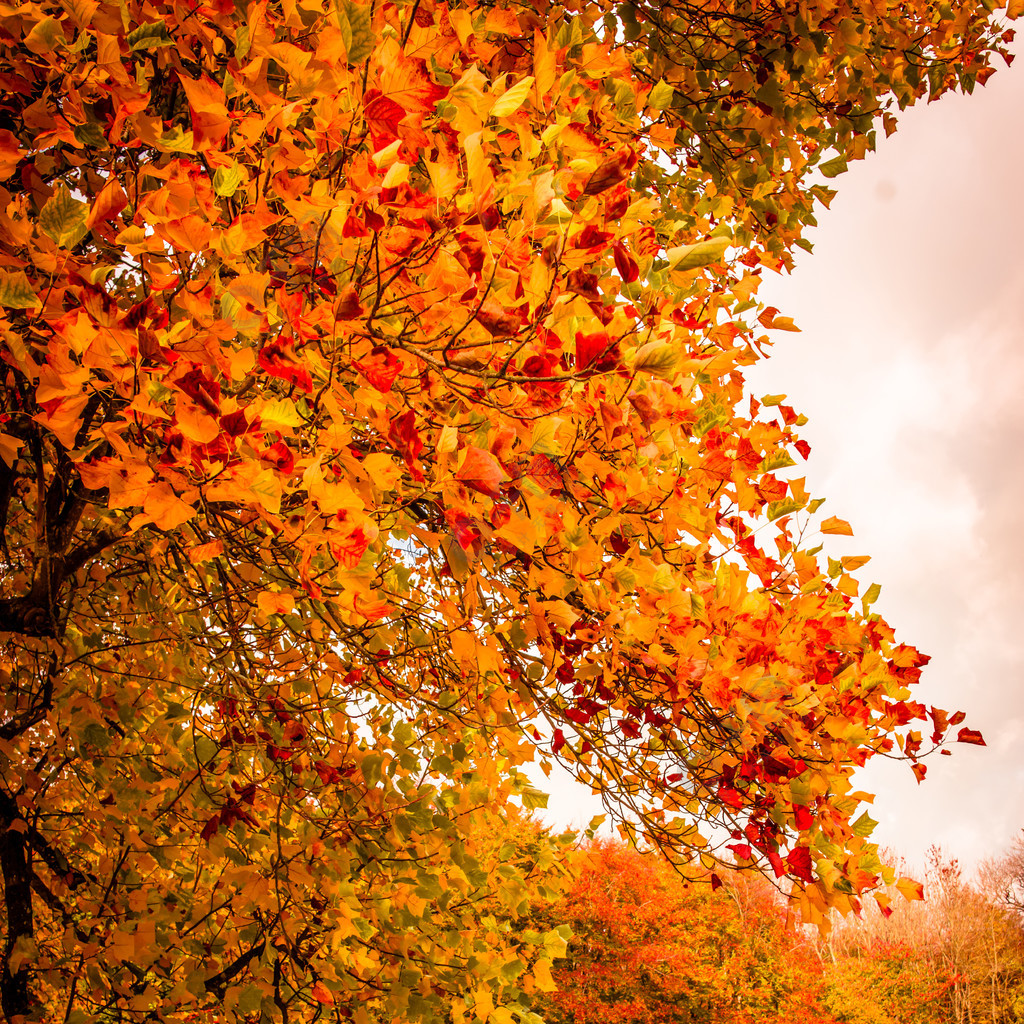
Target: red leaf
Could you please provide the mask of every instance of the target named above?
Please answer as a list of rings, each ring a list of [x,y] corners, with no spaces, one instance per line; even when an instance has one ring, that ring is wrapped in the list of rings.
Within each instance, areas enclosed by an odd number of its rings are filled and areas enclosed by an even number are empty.
[[[957,738],[957,742],[983,746],[987,745],[980,731],[974,730],[967,728],[963,728],[958,733]]]
[[[358,290],[349,282],[342,287],[334,306],[334,314],[340,320],[353,320],[364,312],[359,300]]]
[[[791,873],[801,880],[808,883],[812,882],[812,864],[809,850],[805,847],[797,847],[788,854],[786,860],[787,867]]]
[[[713,872],[710,877],[711,886],[713,891],[715,891],[723,885],[722,881],[718,875]]]
[[[563,489],[564,483],[561,472],[555,463],[547,456],[543,454],[537,454],[532,459],[527,470],[528,474],[539,484],[551,493],[558,493]]]
[[[389,439],[397,451],[401,453],[407,462],[412,462],[424,448],[424,444],[415,426],[416,417],[414,410],[410,410],[400,416],[395,417],[391,422],[388,433]]]
[[[629,253],[624,244],[620,242],[614,246],[613,255],[616,268],[619,274],[625,283],[631,283],[637,280],[639,276],[638,265]]]
[[[810,829],[813,823],[813,817],[810,812],[805,806],[799,805],[795,805],[793,809],[796,827],[801,831],[806,831]]]
[[[521,325],[521,319],[517,311],[505,309],[499,301],[489,298],[481,304],[476,313],[475,319],[493,336],[511,336],[517,333]]]
[[[258,362],[265,372],[271,376],[285,381],[296,386],[308,394],[312,391],[312,383],[308,368],[294,361],[292,357],[294,353],[291,347],[278,343],[271,343],[262,348],[258,357]]]
[[[373,388],[382,393],[386,393],[390,390],[398,376],[402,366],[402,360],[391,350],[382,346],[375,346],[372,350],[369,359],[355,362],[355,366]]]
[[[208,842],[218,830],[220,826],[220,814],[218,811],[210,818],[200,833],[200,837],[203,841]]]
[[[474,520],[463,513],[456,510],[448,509],[443,513],[458,543],[464,550],[468,550],[481,536]]]
[[[613,340],[604,330],[590,334],[576,333],[576,366],[577,372],[588,368],[598,372],[614,369],[619,363],[618,341]]]
[[[398,136],[398,127],[406,112],[397,102],[381,94],[379,90],[370,89],[364,96],[363,109],[367,125],[372,135],[375,149],[379,149]]]
[[[563,732],[559,729],[554,730],[554,736],[552,744],[552,752],[557,754],[561,748],[565,745],[565,738]]]
[[[599,165],[588,180],[583,190],[583,195],[597,195],[624,180],[635,163],[637,158],[632,151],[617,154]]]
[[[500,498],[500,486],[503,481],[508,480],[508,476],[496,458],[488,452],[477,447],[469,446],[462,464],[455,477],[469,487],[494,499]]]
[[[312,987],[311,994],[316,1001],[324,1005],[333,1005],[335,1001],[334,997],[328,989],[324,986],[322,982],[316,981]]]
[[[291,474],[294,467],[294,457],[289,447],[282,442],[277,442],[260,454],[261,460],[268,463],[272,467],[285,474]]]
[[[611,232],[603,232],[597,229],[591,224],[587,224],[581,231],[572,238],[570,243],[572,247],[597,251],[603,250],[614,236]]]

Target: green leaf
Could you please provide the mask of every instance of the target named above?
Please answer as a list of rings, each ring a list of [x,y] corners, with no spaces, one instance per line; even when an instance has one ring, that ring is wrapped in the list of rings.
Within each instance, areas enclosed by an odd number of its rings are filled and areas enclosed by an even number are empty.
[[[237,164],[233,164],[229,167],[219,167],[214,175],[213,182],[214,191],[218,196],[231,197],[246,180],[245,174]]]
[[[73,248],[87,233],[86,220],[88,213],[87,204],[73,198],[69,190],[63,185],[53,197],[45,204],[40,212],[38,224],[41,230],[63,248]]]
[[[34,291],[31,284],[23,271],[9,272],[0,270],[0,306],[15,309],[26,309],[38,307],[41,303]]]
[[[664,110],[670,108],[674,99],[675,91],[674,87],[661,79],[652,89],[648,96],[647,103],[648,107],[653,110]]]
[[[824,176],[828,178],[834,178],[848,169],[846,159],[840,156],[827,161],[819,166],[819,169]]]
[[[24,39],[23,44],[26,49],[35,54],[42,54],[51,52],[66,42],[61,23],[52,17],[45,17],[38,21]]]
[[[530,446],[531,451],[554,456],[559,456],[563,454],[563,449],[556,437],[556,432],[562,421],[554,417],[546,417],[536,421],[533,428]]]
[[[869,814],[865,811],[858,819],[851,824],[851,829],[855,835],[865,838],[871,835],[878,822],[870,818]]]
[[[633,366],[634,371],[646,373],[662,378],[670,378],[674,376],[678,358],[678,351],[675,347],[664,342],[656,341],[647,343],[637,350],[634,357]]]
[[[796,465],[796,462],[788,452],[781,449],[766,456],[762,461],[759,468],[764,472],[770,472],[778,469]]]
[[[107,149],[108,143],[98,122],[89,122],[75,126],[73,131],[75,139],[84,146],[100,149]]]
[[[547,808],[548,800],[548,794],[533,787],[528,786],[523,788],[521,795],[523,805],[527,810],[542,809]]]
[[[349,0],[336,0],[335,7],[342,36],[346,49],[348,63],[354,65],[363,62],[372,52],[376,44],[376,38],[372,30],[370,6],[353,3]]]
[[[157,147],[161,150],[167,152],[192,152],[194,148],[193,134],[191,130],[186,132],[179,125],[175,125],[157,140]]]
[[[805,502],[792,498],[782,499],[782,500],[770,503],[767,508],[767,518],[772,521],[800,510],[804,508]]]
[[[149,50],[175,45],[165,22],[161,20],[142,24],[127,35],[130,51]]]
[[[685,271],[694,269],[722,261],[726,249],[731,243],[730,239],[723,237],[718,237],[669,249],[666,253],[670,270]]]

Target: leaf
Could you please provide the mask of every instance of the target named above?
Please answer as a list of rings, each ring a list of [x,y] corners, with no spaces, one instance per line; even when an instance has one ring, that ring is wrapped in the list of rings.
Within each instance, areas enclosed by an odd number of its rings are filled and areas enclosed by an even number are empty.
[[[534,76],[525,76],[513,86],[506,90],[493,104],[490,111],[491,115],[495,117],[508,117],[519,109],[528,96],[534,84]]]
[[[987,745],[980,731],[970,729],[965,727],[959,730],[957,737],[957,742],[982,746]]]
[[[500,489],[503,482],[508,479],[508,475],[495,457],[488,452],[473,446],[467,446],[460,466],[455,475],[457,479],[476,491],[495,499],[500,497]]]
[[[822,534],[853,536],[853,530],[849,523],[843,520],[833,516],[823,521],[819,528]]]
[[[335,1005],[335,999],[333,995],[321,981],[317,981],[312,985],[311,994],[315,1001],[323,1005]]]
[[[911,901],[924,899],[924,890],[922,884],[906,877],[901,877],[895,884],[897,889],[906,900]]]
[[[878,823],[870,818],[869,814],[865,810],[851,825],[852,832],[856,835],[865,838],[871,835]]]
[[[788,498],[773,502],[767,506],[767,517],[770,522],[799,511],[805,507],[806,502],[793,498]]]
[[[845,157],[840,156],[829,160],[819,165],[819,169],[824,176],[828,178],[833,178],[847,171],[848,167]]]
[[[636,351],[634,356],[633,367],[634,371],[650,374],[654,376],[670,379],[675,376],[678,363],[678,356],[677,349],[672,345],[662,342],[649,342]]]
[[[44,205],[39,216],[39,226],[48,236],[63,248],[73,248],[87,233],[86,219],[88,214],[87,204],[73,198],[69,190],[63,186]]]
[[[720,262],[724,259],[725,250],[732,244],[730,238],[719,237],[672,248],[666,251],[666,257],[670,270],[686,271]]]
[[[372,30],[371,9],[369,5],[358,4],[348,0],[334,0],[334,7],[345,48],[347,62],[352,65],[361,64],[373,51],[376,45],[376,38]]]
[[[155,21],[142,24],[127,34],[127,41],[131,51],[146,51],[175,45],[175,41],[171,36],[167,24],[163,21]]]
[[[237,164],[233,164],[229,167],[219,167],[214,174],[213,183],[214,191],[218,196],[231,197],[246,180],[245,174]]]
[[[662,110],[669,109],[672,105],[675,93],[675,88],[662,79],[657,82],[648,95],[647,102],[648,107],[653,110]]]
[[[0,270],[0,306],[13,309],[32,309],[41,305],[40,301],[27,277],[23,271],[12,272]]]

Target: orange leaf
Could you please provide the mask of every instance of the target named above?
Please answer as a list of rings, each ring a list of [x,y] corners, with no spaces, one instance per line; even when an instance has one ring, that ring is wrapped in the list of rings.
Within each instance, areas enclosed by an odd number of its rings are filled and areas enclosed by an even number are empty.
[[[848,522],[833,516],[823,521],[820,527],[820,532],[824,534],[842,535],[853,536],[853,532],[852,528]]]
[[[318,981],[313,985],[311,994],[316,1001],[324,1005],[333,1005],[335,1001],[333,994],[324,986],[322,982]]]

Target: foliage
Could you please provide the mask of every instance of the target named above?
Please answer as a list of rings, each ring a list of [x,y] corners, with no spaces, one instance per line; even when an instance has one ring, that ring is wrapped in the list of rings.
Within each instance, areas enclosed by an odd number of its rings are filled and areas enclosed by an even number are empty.
[[[931,719],[935,744],[958,719],[909,700],[923,659],[855,598],[857,557],[820,564],[794,515],[817,509],[800,482],[775,475],[808,450],[792,433],[799,417],[777,397],[744,406],[742,369],[788,320],[755,304],[761,266],[782,264],[812,218],[810,169],[862,154],[873,108],[924,94],[923,59],[931,92],[983,78],[1003,44],[998,22],[975,4],[904,3],[900,20],[849,11],[841,24],[806,3],[750,20],[737,7],[682,6],[665,26],[641,7],[500,7],[434,3],[41,0],[0,8],[0,351],[4,364],[0,480],[2,665],[0,856],[6,913],[0,998],[10,1020],[301,1019],[315,1015],[435,1019],[464,1004],[466,1015],[507,1024],[562,938],[517,932],[516,915],[560,886],[559,842],[538,835],[529,861],[509,861],[486,838],[505,827],[508,802],[541,802],[519,769],[542,749],[605,794],[611,808],[681,861],[715,854],[701,820],[726,829],[732,854],[795,878],[805,915],[851,903],[884,876],[849,774],[874,754],[899,749],[916,763],[923,739],[907,725]],[[751,74],[779,92],[744,100]],[[686,163],[666,172],[658,153]]]
[[[933,849],[925,878],[928,901],[911,905],[895,899],[886,913],[878,911],[839,923],[827,943],[830,962],[824,1001],[838,1019],[855,1024],[977,1022],[1004,1024],[1020,1020],[1024,1001],[1024,932],[1018,919],[1003,903],[1006,868],[1014,863],[1015,850],[982,868],[976,881],[968,882],[956,862]]]
[[[828,1024],[820,1004],[823,970],[810,941],[784,926],[785,914],[776,893],[765,881],[727,870],[723,884],[713,889],[708,879],[688,884],[661,859],[610,842],[590,846],[577,882],[548,913],[566,920],[573,932],[565,959],[557,962],[554,977],[558,990],[540,998],[537,1011],[551,1024],[623,1024],[630,1021],[699,1024]]]

